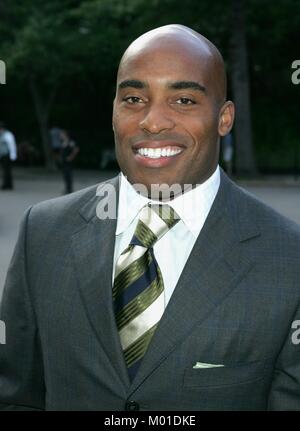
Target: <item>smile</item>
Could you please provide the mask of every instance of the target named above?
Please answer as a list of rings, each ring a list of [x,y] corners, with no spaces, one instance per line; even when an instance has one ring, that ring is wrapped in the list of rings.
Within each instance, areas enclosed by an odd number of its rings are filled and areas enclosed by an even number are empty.
[[[179,154],[183,151],[183,149],[178,147],[164,147],[162,148],[139,148],[136,150],[138,154],[144,157],[154,159],[158,159],[162,157],[173,157]]]

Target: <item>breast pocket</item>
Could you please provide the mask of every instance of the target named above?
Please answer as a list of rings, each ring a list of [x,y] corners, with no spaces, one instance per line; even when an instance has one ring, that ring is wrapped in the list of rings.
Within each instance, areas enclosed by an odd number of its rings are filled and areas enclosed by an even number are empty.
[[[184,387],[220,387],[230,385],[235,385],[248,383],[265,378],[267,368],[271,367],[270,361],[265,360],[242,364],[232,365],[224,365],[223,367],[190,369],[186,370],[184,376]]]

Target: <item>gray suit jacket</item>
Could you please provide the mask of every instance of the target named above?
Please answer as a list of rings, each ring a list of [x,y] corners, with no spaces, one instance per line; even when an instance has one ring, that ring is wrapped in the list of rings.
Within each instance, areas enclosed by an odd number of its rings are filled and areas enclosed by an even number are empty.
[[[300,350],[292,323],[300,318],[300,227],[284,218],[235,185],[222,172],[220,188],[209,215],[191,254],[134,381],[130,384],[123,358],[112,307],[112,271],[116,220],[99,220],[96,216],[96,206],[100,198],[96,196],[96,186],[68,196],[37,204],[27,211],[21,227],[19,238],[9,270],[4,291],[0,317],[6,324],[7,345],[0,345],[0,406],[5,409],[89,410],[124,410],[132,400],[143,410],[300,410]],[[194,367],[197,362],[212,364],[209,368]],[[118,189],[117,178],[108,182]]]

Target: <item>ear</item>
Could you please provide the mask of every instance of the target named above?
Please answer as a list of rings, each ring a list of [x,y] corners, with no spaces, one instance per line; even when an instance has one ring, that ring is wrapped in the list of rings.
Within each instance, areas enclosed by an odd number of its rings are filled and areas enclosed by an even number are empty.
[[[234,120],[235,114],[235,109],[234,105],[232,101],[226,101],[220,110],[219,117],[218,132],[220,136],[224,136],[228,134],[232,128]]]

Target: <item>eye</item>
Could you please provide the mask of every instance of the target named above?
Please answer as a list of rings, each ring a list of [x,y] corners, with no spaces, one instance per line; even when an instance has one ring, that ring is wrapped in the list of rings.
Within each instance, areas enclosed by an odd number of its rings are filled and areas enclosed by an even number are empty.
[[[129,104],[135,104],[142,103],[143,101],[142,99],[136,96],[131,96],[123,98],[123,101],[127,102]]]
[[[183,97],[179,98],[176,102],[177,104],[186,105],[190,105],[195,104],[195,101],[189,98]]]

